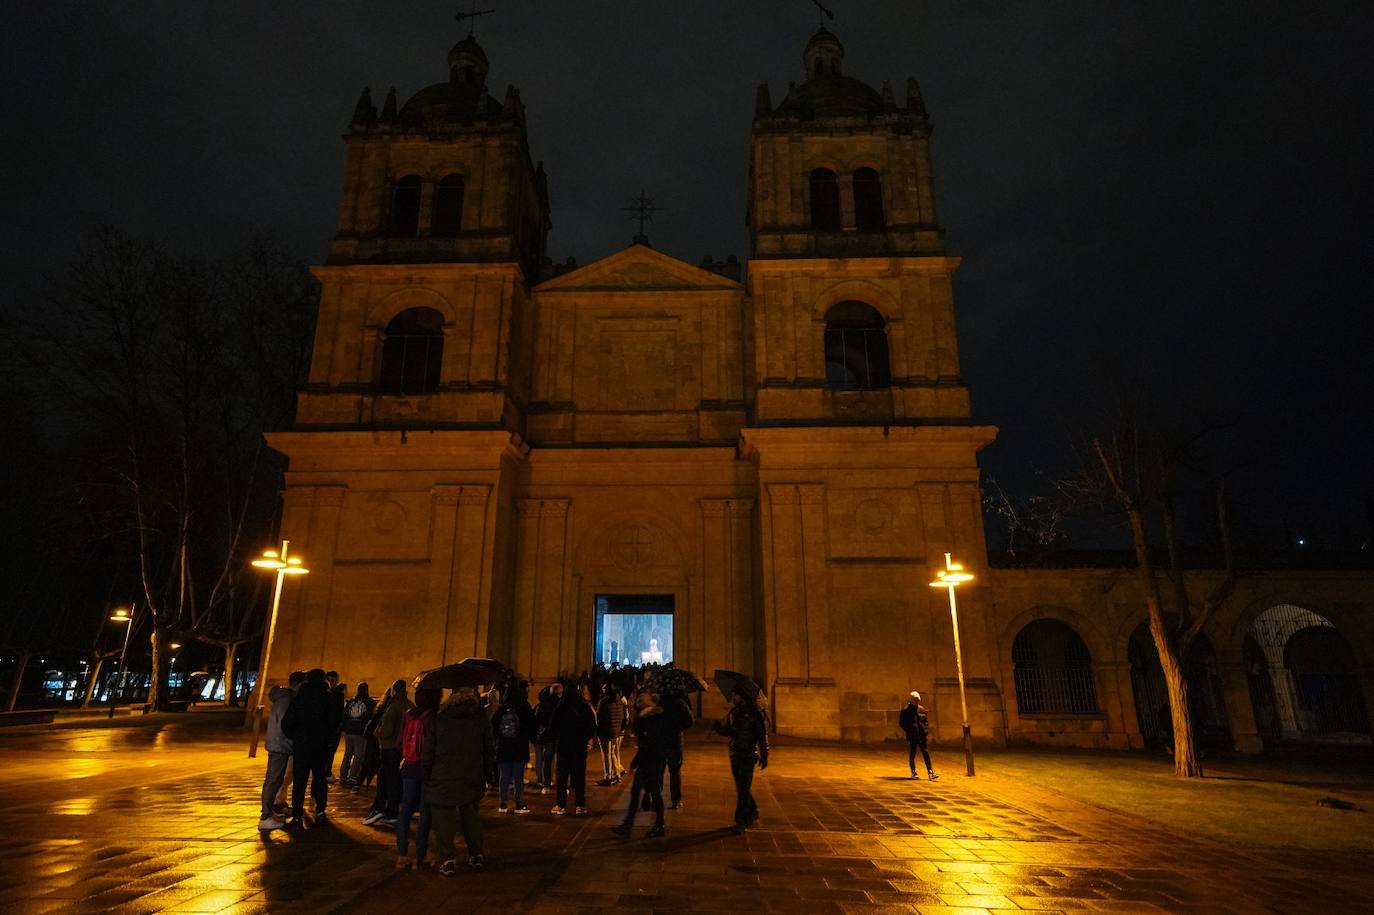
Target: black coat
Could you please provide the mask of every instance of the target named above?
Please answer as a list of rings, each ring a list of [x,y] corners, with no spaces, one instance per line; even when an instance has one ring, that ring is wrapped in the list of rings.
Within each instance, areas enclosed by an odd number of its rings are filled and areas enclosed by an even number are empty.
[[[928,734],[929,722],[926,710],[913,702],[909,702],[899,715],[899,724],[909,741],[920,744],[926,742]]]
[[[315,751],[329,747],[338,737],[342,719],[342,706],[325,685],[306,682],[301,688],[287,709],[282,721],[283,733],[291,739],[294,752]]]
[[[631,767],[637,770],[647,766],[661,766],[666,762],[668,752],[681,736],[671,713],[668,709],[652,710],[647,709],[637,716],[634,726],[637,746],[637,753]]]
[[[555,737],[557,753],[561,756],[587,755],[589,742],[596,734],[596,716],[590,704],[582,699],[576,691],[564,693],[564,698],[553,714],[550,727]]]

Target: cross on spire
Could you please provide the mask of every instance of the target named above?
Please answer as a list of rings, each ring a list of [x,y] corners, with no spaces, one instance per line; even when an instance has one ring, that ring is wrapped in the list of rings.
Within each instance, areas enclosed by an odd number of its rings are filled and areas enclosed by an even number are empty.
[[[495,9],[477,10],[476,5],[476,0],[472,0],[469,6],[469,10],[465,12],[461,11],[456,14],[455,18],[457,22],[469,21],[469,30],[468,37],[473,39],[474,33],[475,19],[481,16],[495,13]]]
[[[827,17],[833,21],[835,17],[833,12],[822,4],[819,0],[810,0],[818,8],[818,15],[819,23],[823,28]]]
[[[651,198],[647,197],[643,189],[637,199],[632,201],[630,206],[620,208],[620,210],[631,214],[630,218],[638,221],[639,231],[634,239],[635,243],[647,244],[648,240],[645,234],[645,225],[653,219],[652,213],[663,211],[664,208],[656,206]]]

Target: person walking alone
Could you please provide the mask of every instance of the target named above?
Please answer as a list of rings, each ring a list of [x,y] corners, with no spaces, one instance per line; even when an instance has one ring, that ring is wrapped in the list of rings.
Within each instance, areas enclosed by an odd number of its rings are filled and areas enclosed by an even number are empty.
[[[434,716],[433,740],[427,740],[422,752],[422,762],[428,791],[427,802],[436,838],[436,851],[441,861],[440,874],[452,877],[457,871],[454,842],[456,832],[461,829],[468,851],[467,866],[477,871],[484,867],[483,845],[484,839],[478,805],[485,792],[487,774],[494,765],[495,751],[491,722],[474,688],[462,688],[455,691]]]
[[[367,752],[366,730],[376,707],[375,700],[370,697],[367,682],[359,682],[356,693],[344,706],[342,729],[344,745],[344,752],[339,771],[339,782],[346,787],[358,785]]]
[[[627,810],[623,822],[611,828],[616,834],[628,837],[632,830],[635,817],[642,804],[655,813],[654,824],[644,838],[655,838],[665,834],[662,788],[663,777],[676,726],[667,710],[660,704],[659,697],[648,691],[642,691],[639,695],[634,730],[638,752],[630,765],[634,773]]]
[[[317,667],[307,673],[305,681],[287,708],[282,720],[282,731],[292,744],[293,760],[292,815],[294,824],[298,829],[308,826],[303,814],[305,794],[308,784],[315,804],[314,824],[319,825],[325,822],[328,791],[328,780],[334,739],[341,726],[341,710],[325,684],[325,672]]]
[[[268,694],[271,707],[265,741],[268,757],[267,767],[261,794],[261,814],[258,829],[264,832],[283,828],[283,823],[275,817],[274,808],[292,758],[292,743],[282,731],[282,720],[297,690],[307,677],[304,671],[297,671],[290,674],[287,686],[274,686]]]
[[[751,794],[754,766],[766,770],[768,762],[767,722],[755,699],[738,686],[731,694],[732,706],[725,718],[713,724],[713,731],[729,738],[728,750],[732,775],[736,789],[737,798],[732,831],[741,835],[759,819],[758,806]]]
[[[586,813],[585,787],[588,746],[596,731],[595,713],[579,687],[570,687],[564,691],[561,701],[553,716],[552,728],[556,738],[557,772],[556,802],[551,812],[557,815],[566,814],[569,787],[571,786],[576,804],[574,814],[581,815]]]
[[[899,725],[904,732],[908,743],[910,779],[919,779],[916,767],[916,755],[919,750],[931,781],[937,780],[939,776],[934,773],[930,756],[927,749],[929,725],[928,711],[920,704],[921,694],[913,689],[910,693],[909,702],[899,715]]]

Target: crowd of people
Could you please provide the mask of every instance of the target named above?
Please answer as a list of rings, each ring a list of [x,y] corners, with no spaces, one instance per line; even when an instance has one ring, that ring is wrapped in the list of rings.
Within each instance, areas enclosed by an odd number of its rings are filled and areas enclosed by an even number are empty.
[[[335,671],[292,672],[286,685],[271,689],[266,745],[268,755],[259,830],[311,829],[327,822],[330,784],[357,793],[377,782],[364,824],[395,831],[397,868],[436,866],[446,877],[458,872],[455,838],[460,832],[467,848],[467,868],[481,870],[485,862],[479,803],[489,790],[496,794],[500,814],[527,815],[526,787],[553,797],[552,815],[585,815],[588,761],[595,747],[602,768],[597,786],[613,786],[629,778],[628,806],[615,834],[629,837],[639,811],[653,813],[646,839],[665,835],[665,810],[682,809],[683,733],[695,724],[692,707],[678,680],[660,676],[660,667],[598,666],[593,670],[549,684],[530,702],[530,683],[512,675],[490,687],[463,687],[448,691],[418,687],[411,698],[406,681],[397,679],[378,702],[361,682],[351,696]],[[731,691],[729,712],[711,730],[725,737],[738,796],[732,830],[743,834],[760,816],[751,792],[753,769],[768,766],[767,718],[753,691],[741,688]],[[626,766],[622,746],[632,734],[636,752]],[[342,743],[344,752],[336,777],[332,765]],[[314,804],[308,815],[305,806],[307,788]]]

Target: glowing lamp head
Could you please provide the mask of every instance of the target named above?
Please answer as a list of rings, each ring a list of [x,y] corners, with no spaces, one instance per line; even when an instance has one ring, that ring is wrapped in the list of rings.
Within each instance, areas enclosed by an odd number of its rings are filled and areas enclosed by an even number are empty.
[[[109,618],[112,621],[122,623],[130,621],[132,617],[127,609],[123,608],[117,608]]]
[[[252,561],[251,565],[258,568],[273,570],[285,569],[287,564],[282,562],[277,551],[273,550],[265,550],[260,558]]]
[[[296,557],[291,557],[286,560],[285,566],[281,568],[282,574],[295,575],[301,575],[308,574],[309,570],[303,566],[300,559]]]
[[[936,579],[928,584],[931,586],[943,588],[956,587],[974,579],[973,575],[964,571],[960,565],[954,563],[951,568],[938,571]]]

